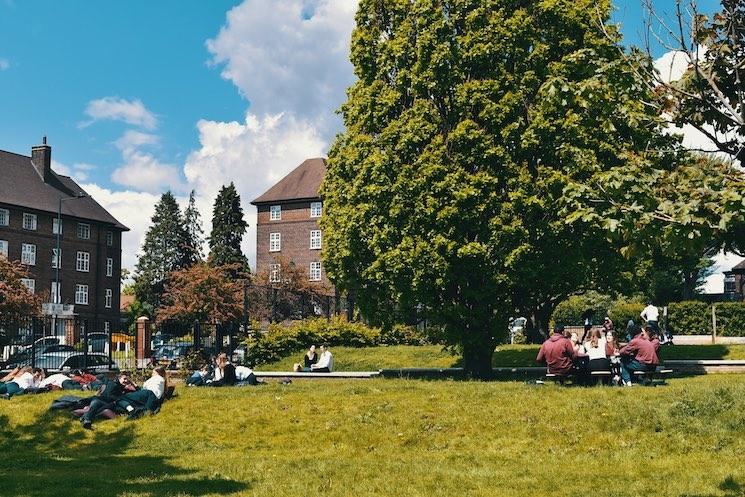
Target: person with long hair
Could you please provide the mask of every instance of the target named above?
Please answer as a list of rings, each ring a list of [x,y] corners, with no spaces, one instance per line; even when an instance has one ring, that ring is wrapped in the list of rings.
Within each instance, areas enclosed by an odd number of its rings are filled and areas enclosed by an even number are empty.
[[[591,329],[588,339],[584,344],[584,351],[588,358],[588,367],[590,372],[597,371],[611,371],[611,364],[607,354],[606,339],[599,329]]]

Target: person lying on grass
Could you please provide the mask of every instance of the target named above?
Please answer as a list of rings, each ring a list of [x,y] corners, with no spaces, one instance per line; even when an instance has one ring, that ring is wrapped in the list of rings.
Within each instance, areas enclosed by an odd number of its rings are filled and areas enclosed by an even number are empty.
[[[91,429],[93,420],[106,410],[114,410],[116,402],[120,400],[126,393],[136,390],[136,386],[131,380],[127,373],[121,373],[113,380],[102,377],[102,384],[95,396],[91,401],[86,412],[84,412],[80,419],[83,428]]]
[[[186,381],[186,386],[203,386],[208,380],[212,380],[214,376],[214,370],[209,364],[205,363],[200,366],[198,370],[194,371],[190,377]]]
[[[40,383],[44,378],[44,373],[42,369],[36,368],[25,367],[16,371],[11,378],[7,382],[0,384],[0,398],[5,399],[9,399],[13,396],[22,394],[31,389],[38,388]]]
[[[159,411],[163,399],[165,395],[167,382],[166,375],[166,369],[162,366],[158,366],[153,370],[150,378],[143,383],[142,387],[130,392],[124,394],[116,403],[117,412],[124,412],[128,414],[130,419],[135,419],[147,413],[155,414]]]
[[[659,355],[660,343],[653,331],[652,327],[649,326],[642,329],[636,326],[633,332],[633,337],[629,343],[620,350],[621,360],[621,375],[624,386],[632,386],[631,378],[634,371],[641,371],[648,372],[655,371],[659,363]]]

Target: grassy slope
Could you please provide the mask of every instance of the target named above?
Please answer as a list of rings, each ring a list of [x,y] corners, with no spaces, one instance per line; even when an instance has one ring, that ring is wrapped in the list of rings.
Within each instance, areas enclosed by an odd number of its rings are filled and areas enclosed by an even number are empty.
[[[333,348],[335,369],[345,371],[352,371],[420,367],[446,368],[460,366],[460,358],[442,350],[441,346],[392,346],[388,347],[362,348],[338,347]],[[662,347],[662,359],[745,359],[745,345],[678,345],[670,347]],[[493,357],[493,366],[536,366],[534,360],[538,350],[537,346],[501,346],[497,348]],[[259,369],[267,371],[291,371],[293,364],[302,360],[303,351],[300,351],[277,362],[261,366]]]
[[[63,415],[51,415],[43,412],[55,394],[21,397],[3,403],[0,413],[0,450],[5,456],[0,467],[0,496],[67,497],[94,495],[102,497],[151,497],[207,495],[293,497],[315,495],[336,496],[508,496],[513,497],[606,495],[611,496],[740,496],[745,483],[745,376],[721,375],[672,380],[667,387],[626,389],[541,387],[512,382],[472,382],[392,380],[297,382],[285,387],[275,384],[254,388],[180,389],[181,396],[167,404],[159,415],[132,422],[121,420],[102,422],[90,433]]]

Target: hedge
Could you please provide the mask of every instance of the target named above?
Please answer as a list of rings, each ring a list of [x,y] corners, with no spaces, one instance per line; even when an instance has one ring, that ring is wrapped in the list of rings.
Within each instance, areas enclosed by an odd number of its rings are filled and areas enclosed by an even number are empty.
[[[248,351],[247,362],[253,365],[269,363],[306,348],[313,344],[318,345],[325,343],[331,346],[340,346],[363,347],[382,345],[420,345],[428,342],[414,327],[397,325],[388,331],[373,327],[369,327],[359,322],[349,322],[343,317],[334,317],[328,320],[321,318],[294,322],[288,325],[273,323],[265,333],[256,333],[246,340]]]

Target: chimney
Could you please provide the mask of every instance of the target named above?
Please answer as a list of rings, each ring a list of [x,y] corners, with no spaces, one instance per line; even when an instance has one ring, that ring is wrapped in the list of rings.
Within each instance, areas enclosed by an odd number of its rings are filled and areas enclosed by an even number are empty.
[[[50,181],[52,177],[51,170],[51,147],[47,143],[47,139],[45,135],[43,138],[43,143],[32,147],[32,163],[37,172],[44,181],[46,183]]]

